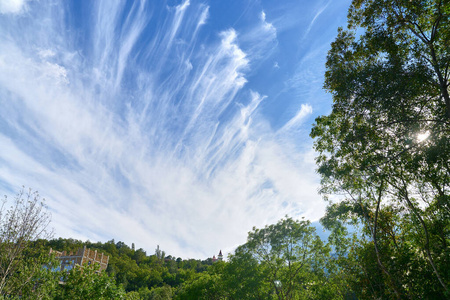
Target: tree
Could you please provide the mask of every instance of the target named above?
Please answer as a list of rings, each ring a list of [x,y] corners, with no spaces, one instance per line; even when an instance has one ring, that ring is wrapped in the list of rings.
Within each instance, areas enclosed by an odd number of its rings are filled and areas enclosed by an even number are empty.
[[[234,254],[229,256],[229,261],[224,269],[222,280],[226,290],[230,296],[229,299],[259,299],[270,298],[275,292],[273,284],[268,273],[268,268],[261,264],[253,254],[253,253],[241,246],[236,249]]]
[[[220,274],[212,274],[208,272],[197,273],[197,274],[187,282],[180,286],[174,299],[188,299],[209,300],[230,299],[226,297],[227,291],[222,284]]]
[[[333,109],[330,115],[317,118],[311,134],[315,140],[315,149],[320,154],[317,158],[318,170],[322,177],[322,191],[326,197],[331,194],[339,194],[340,203],[333,206],[327,213],[335,218],[340,214],[361,222],[373,248],[376,261],[387,289],[397,298],[449,297],[448,283],[450,279],[449,269],[450,203],[450,104],[449,96],[450,56],[450,2],[438,0],[354,0],[349,10],[349,26],[347,30],[340,29],[328,55],[325,87],[333,96]],[[420,290],[421,281],[411,282],[411,273],[423,274],[422,270],[432,274],[428,290]],[[425,270],[411,257],[410,253],[418,253],[425,258]],[[398,255],[403,258],[409,257],[407,270],[399,272],[400,260]]]
[[[42,280],[52,275],[50,269],[43,267],[50,264],[50,267],[52,261],[47,251],[37,243],[37,239],[48,238],[53,234],[48,229],[51,217],[46,208],[38,193],[31,190],[25,192],[23,188],[15,198],[11,206],[7,208],[7,200],[6,196],[0,208],[0,295],[17,296],[32,290],[36,290],[35,296],[38,292],[37,290],[46,288],[46,284],[50,284],[52,280]]]
[[[247,243],[237,248],[234,255],[230,256],[229,268],[233,269],[232,273],[236,280],[233,287],[239,295],[237,298],[242,297],[248,299],[257,299],[275,296],[279,299],[289,299],[306,298],[320,293],[318,292],[326,280],[325,268],[330,249],[323,242],[315,232],[315,228],[311,226],[309,221],[296,221],[287,217],[274,224],[261,229],[254,228],[249,233]],[[340,295],[333,295],[335,299]]]
[[[55,299],[63,299],[86,300],[97,299],[95,300],[108,299],[127,299],[126,293],[122,287],[116,285],[114,279],[103,272],[99,271],[99,266],[95,264],[87,265],[82,266],[78,266],[63,274],[63,284],[60,284],[57,290]],[[136,295],[130,294],[128,298],[132,299]]]

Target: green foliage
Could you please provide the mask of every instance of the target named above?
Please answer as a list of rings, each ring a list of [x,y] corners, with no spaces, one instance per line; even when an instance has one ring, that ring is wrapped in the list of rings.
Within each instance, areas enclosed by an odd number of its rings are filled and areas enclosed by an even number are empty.
[[[135,291],[130,292],[126,293],[125,298],[127,300],[138,300],[143,299],[140,296],[139,292]]]
[[[330,254],[330,248],[321,241],[308,221],[296,221],[290,218],[285,218],[274,224],[261,229],[254,229],[249,235],[247,243],[237,248],[234,254],[229,256],[229,262],[221,261],[213,263],[210,258],[203,261],[192,259],[184,260],[170,256],[157,255],[162,252],[158,247],[154,255],[146,256],[144,250],[134,250],[122,243],[109,242],[92,244],[88,242],[82,244],[107,254],[112,253],[107,271],[120,285],[124,284],[127,293],[115,285],[113,280],[104,273],[96,275],[94,269],[84,270],[78,267],[66,275],[66,284],[61,286],[57,299],[82,297],[106,297],[106,292],[101,290],[102,285],[114,287],[112,291],[118,293],[115,297],[126,299],[299,299],[307,298],[320,299],[342,299],[347,290],[345,280],[340,279],[336,272],[338,268]],[[69,248],[73,245],[78,245],[80,241],[58,239],[47,243],[51,245],[59,244]],[[280,281],[279,287],[275,281]]]
[[[322,192],[325,196],[338,195],[338,203],[331,203],[323,220],[324,226],[335,231],[331,237],[339,255],[339,262],[354,282],[353,289],[362,298],[378,297],[385,298],[424,298],[435,299],[448,297],[449,270],[450,214],[450,100],[449,96],[450,38],[450,5],[449,1],[385,0],[355,0],[350,8],[348,30],[339,29],[338,35],[328,55],[325,87],[333,96],[333,109],[330,115],[318,117],[310,135],[315,139],[318,169],[322,177]],[[348,237],[343,229],[350,224],[360,224],[361,233],[358,238]]]
[[[20,287],[20,289],[14,290],[13,295],[19,295],[27,299],[53,299],[55,289],[57,289],[59,273],[54,271],[55,267],[59,264],[53,255],[49,255],[49,251],[44,245],[45,241],[39,239],[38,241],[30,242],[28,247],[23,251],[23,260],[20,266],[16,271],[15,286]]]
[[[176,259],[170,255],[166,256],[164,252],[158,247],[155,252],[155,255],[147,255],[145,250],[141,249],[135,250],[122,242],[116,242],[112,240],[105,243],[98,242],[92,243],[88,241],[84,242],[76,240],[60,238],[46,242],[46,246],[59,251],[74,251],[85,246],[91,249],[96,250],[110,256],[108,266],[106,273],[113,277],[116,283],[124,288],[127,293],[126,297],[144,299],[164,299],[168,298],[172,299],[177,291],[182,287],[184,283],[191,281],[198,273],[205,272],[212,263],[211,259],[203,261],[194,259],[184,260],[180,258]]]
[[[175,258],[171,256],[146,255],[143,249],[134,250],[121,242],[94,243],[61,238],[49,241],[41,240],[34,242],[24,257],[34,257],[32,250],[39,254],[40,262],[34,261],[34,266],[39,266],[33,278],[33,285],[23,288],[21,293],[9,294],[9,300],[21,295],[29,299],[250,299],[295,299],[307,297],[318,299],[340,299],[344,284],[340,282],[332,271],[336,268],[329,254],[330,249],[318,237],[308,221],[297,221],[288,218],[262,229],[255,229],[249,233],[248,242],[237,249],[228,262],[221,261],[213,263],[211,259],[201,260]],[[58,264],[48,255],[50,247],[59,251],[73,251],[85,246],[103,252],[111,258],[106,272],[98,272],[98,266],[90,265],[75,268],[68,272],[52,272]],[[261,249],[270,249],[267,256],[259,256]],[[274,279],[280,281],[281,285],[276,287]]]
[[[221,282],[221,274],[211,274],[208,272],[204,272],[202,273],[197,273],[191,280],[184,283],[179,289],[174,299],[209,299],[213,300],[216,299],[228,299],[224,297],[226,292]]]
[[[97,300],[106,299],[126,299],[125,292],[122,287],[116,285],[114,279],[109,276],[104,272],[100,272],[98,266],[94,265],[86,265],[82,267],[76,267],[68,272],[63,274],[62,278],[62,282],[57,290],[56,295],[54,299],[67,299],[82,300],[99,299]]]
[[[309,221],[296,221],[290,218],[281,219],[277,224],[269,225],[262,229],[255,228],[249,234],[247,243],[237,248],[234,255],[230,256],[230,262],[225,268],[223,278],[232,299],[265,299],[276,298],[280,299],[327,298],[340,299],[339,290],[330,283],[333,277],[331,273],[326,271],[327,265],[332,263],[330,255],[330,249],[318,236]]]

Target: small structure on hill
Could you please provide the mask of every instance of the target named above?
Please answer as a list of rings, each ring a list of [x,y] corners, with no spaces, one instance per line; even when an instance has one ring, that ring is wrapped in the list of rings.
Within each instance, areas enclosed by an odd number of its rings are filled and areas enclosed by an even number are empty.
[[[223,259],[222,251],[220,250],[217,259],[215,255],[213,256],[212,261],[213,263],[218,261],[222,261]]]
[[[76,253],[63,251],[61,252],[50,249],[50,254],[54,253],[56,258],[60,261],[60,270],[70,271],[75,265],[83,266],[84,264],[88,264],[88,265],[96,263],[100,266],[99,272],[100,271],[106,270],[109,260],[109,256],[105,255],[102,253],[98,253],[97,250],[92,250],[85,247],[78,249]]]

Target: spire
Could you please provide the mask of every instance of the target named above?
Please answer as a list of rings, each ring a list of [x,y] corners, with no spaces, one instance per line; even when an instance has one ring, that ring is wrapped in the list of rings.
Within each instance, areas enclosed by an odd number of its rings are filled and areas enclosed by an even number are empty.
[[[221,261],[223,260],[223,257],[222,252],[220,249],[218,256],[218,260]]]

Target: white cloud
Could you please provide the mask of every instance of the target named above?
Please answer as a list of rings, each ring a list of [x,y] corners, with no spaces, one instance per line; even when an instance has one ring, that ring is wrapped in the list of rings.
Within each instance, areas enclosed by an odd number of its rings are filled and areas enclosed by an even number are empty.
[[[55,51],[54,51],[50,49],[42,49],[38,51],[38,54],[40,58],[45,60],[45,59],[54,57],[56,55]]]
[[[53,225],[60,236],[106,241],[112,238],[141,246],[149,252],[158,244],[169,254],[184,257],[204,257],[244,242],[248,231],[253,226],[263,226],[287,214],[317,219],[323,210],[317,191],[311,152],[300,152],[282,131],[274,132],[258,110],[266,97],[246,88],[251,63],[261,49],[272,49],[276,40],[276,29],[266,21],[264,12],[254,30],[266,39],[262,44],[232,29],[221,31],[217,38],[207,43],[194,32],[205,23],[208,16],[208,7],[187,1],[169,10],[164,22],[152,24],[158,30],[150,38],[145,30],[152,19],[147,10],[148,2],[142,1],[125,11],[122,3],[98,2],[91,21],[93,39],[79,46],[62,30],[63,22],[52,14],[63,15],[64,3],[53,8],[54,12],[46,11],[45,4],[30,15],[29,23],[9,27],[11,39],[0,37],[0,145],[0,181],[10,187],[25,185],[38,189],[47,199],[53,214]],[[298,113],[285,125],[285,129],[296,128],[312,110],[310,105],[302,105]],[[45,27],[34,26],[43,18],[51,21]],[[242,40],[252,46],[244,48],[240,45]],[[124,20],[119,31],[118,20]]]
[[[197,33],[201,26],[205,25],[209,16],[209,6],[205,6],[207,5],[201,7],[201,15],[199,19],[196,27],[194,32],[194,36],[196,36]]]
[[[250,52],[250,59],[253,61],[257,61],[263,59],[267,59],[276,49],[278,44],[277,37],[277,30],[275,26],[271,23],[267,21],[265,12],[262,10],[259,16],[260,23],[255,25],[247,32],[240,38],[245,46],[246,51]]]
[[[307,116],[309,116],[313,111],[311,105],[307,104],[301,104],[301,108],[300,109],[295,116],[288,121],[280,130],[280,131],[289,130],[296,126],[299,126]]]
[[[263,27],[266,31],[271,33],[272,34],[276,35],[276,29],[274,25],[273,24],[266,21],[266,15],[264,11],[262,11],[260,17],[261,20],[263,24]]]
[[[315,14],[313,18],[309,24],[304,34],[304,38],[305,37],[308,35],[315,23],[318,18],[325,10],[329,5],[331,2],[332,1],[328,1],[327,3],[319,8]]]
[[[24,9],[26,5],[27,0],[0,0],[0,13],[3,14],[9,14],[7,13],[16,14],[21,13]]]

